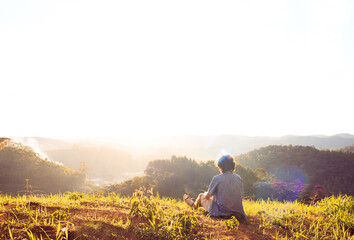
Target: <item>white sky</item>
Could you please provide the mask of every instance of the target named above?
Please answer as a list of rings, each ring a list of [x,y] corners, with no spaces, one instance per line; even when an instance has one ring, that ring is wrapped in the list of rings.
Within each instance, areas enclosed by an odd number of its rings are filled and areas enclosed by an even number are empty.
[[[59,138],[102,137],[146,137],[151,136],[233,134],[278,136],[288,134],[304,135],[321,134],[354,133],[353,89],[354,81],[354,1],[299,1],[263,1],[199,1],[187,0],[135,1],[42,0],[21,1],[1,0],[0,8],[0,136],[39,136]]]

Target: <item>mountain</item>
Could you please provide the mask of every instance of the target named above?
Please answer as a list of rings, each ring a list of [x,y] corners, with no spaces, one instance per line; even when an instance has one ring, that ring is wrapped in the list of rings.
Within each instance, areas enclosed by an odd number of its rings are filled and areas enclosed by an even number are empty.
[[[185,155],[198,160],[206,160],[215,159],[220,153],[224,151],[234,155],[239,155],[258,148],[270,145],[293,145],[312,146],[318,149],[328,149],[332,150],[342,148],[346,146],[354,144],[354,135],[348,134],[337,134],[339,135],[327,136],[302,136],[288,135],[280,137],[258,136],[253,137],[247,136],[228,135],[206,136],[175,136],[152,140],[146,143],[146,148],[152,155],[161,154],[162,158],[174,155]]]
[[[62,149],[69,149],[75,144],[97,146],[106,146],[128,152],[134,157],[146,154],[151,154],[160,153],[176,155],[183,154],[190,156],[188,153],[192,152],[193,157],[197,159],[214,159],[219,152],[224,149],[235,155],[242,154],[257,148],[272,145],[293,145],[312,146],[318,149],[336,149],[343,148],[349,145],[354,145],[354,135],[345,133],[329,136],[319,135],[307,136],[287,135],[279,137],[261,136],[218,135],[202,136],[192,136],[194,135],[164,137],[160,138],[148,139],[143,142],[123,140],[119,141],[111,139],[102,139],[98,138],[71,140],[61,140],[38,137],[31,137],[17,138],[13,140],[30,146],[35,144],[43,151]]]

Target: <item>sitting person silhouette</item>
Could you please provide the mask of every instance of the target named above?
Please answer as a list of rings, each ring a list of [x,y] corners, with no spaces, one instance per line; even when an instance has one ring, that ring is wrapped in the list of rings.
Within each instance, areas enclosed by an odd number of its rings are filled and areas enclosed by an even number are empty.
[[[223,155],[216,160],[216,165],[219,169],[221,173],[213,177],[209,187],[208,191],[204,193],[200,193],[198,197],[195,202],[186,194],[184,194],[183,198],[186,203],[190,206],[195,208],[199,207],[203,207],[209,212],[208,215],[212,217],[217,217],[228,218],[234,216],[240,221],[245,221],[247,217],[244,211],[242,202],[243,188],[243,182],[241,178],[238,174],[233,173],[236,165],[234,159],[229,155]]]

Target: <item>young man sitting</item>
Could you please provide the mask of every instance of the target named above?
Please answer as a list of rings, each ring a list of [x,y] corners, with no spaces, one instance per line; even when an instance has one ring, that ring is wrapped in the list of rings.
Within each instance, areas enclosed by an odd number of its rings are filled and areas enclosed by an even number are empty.
[[[184,201],[189,205],[195,208],[200,207],[200,206],[204,208],[209,212],[209,216],[214,217],[219,217],[228,218],[234,216],[240,221],[245,221],[247,217],[244,211],[242,202],[243,188],[243,183],[241,178],[238,174],[232,173],[235,169],[235,163],[233,158],[229,155],[222,155],[216,162],[216,164],[219,169],[221,173],[218,175],[214,176],[209,186],[208,191],[204,193],[200,193],[198,197],[194,203],[186,193],[183,197]]]

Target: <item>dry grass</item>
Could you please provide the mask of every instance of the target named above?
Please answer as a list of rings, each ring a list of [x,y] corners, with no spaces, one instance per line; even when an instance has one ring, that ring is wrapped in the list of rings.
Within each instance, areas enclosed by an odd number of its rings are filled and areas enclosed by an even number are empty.
[[[141,192],[133,197],[126,198],[113,194],[106,196],[75,193],[68,193],[46,196],[0,196],[0,239],[7,239],[113,239],[248,239],[252,240],[267,239],[354,239],[353,232],[353,198],[344,196],[327,198],[315,205],[305,205],[297,202],[289,203],[284,203],[273,201],[244,201],[244,207],[249,218],[248,222],[239,224],[229,220],[209,218],[202,209],[192,210],[180,200],[161,198],[154,196],[144,196]]]

